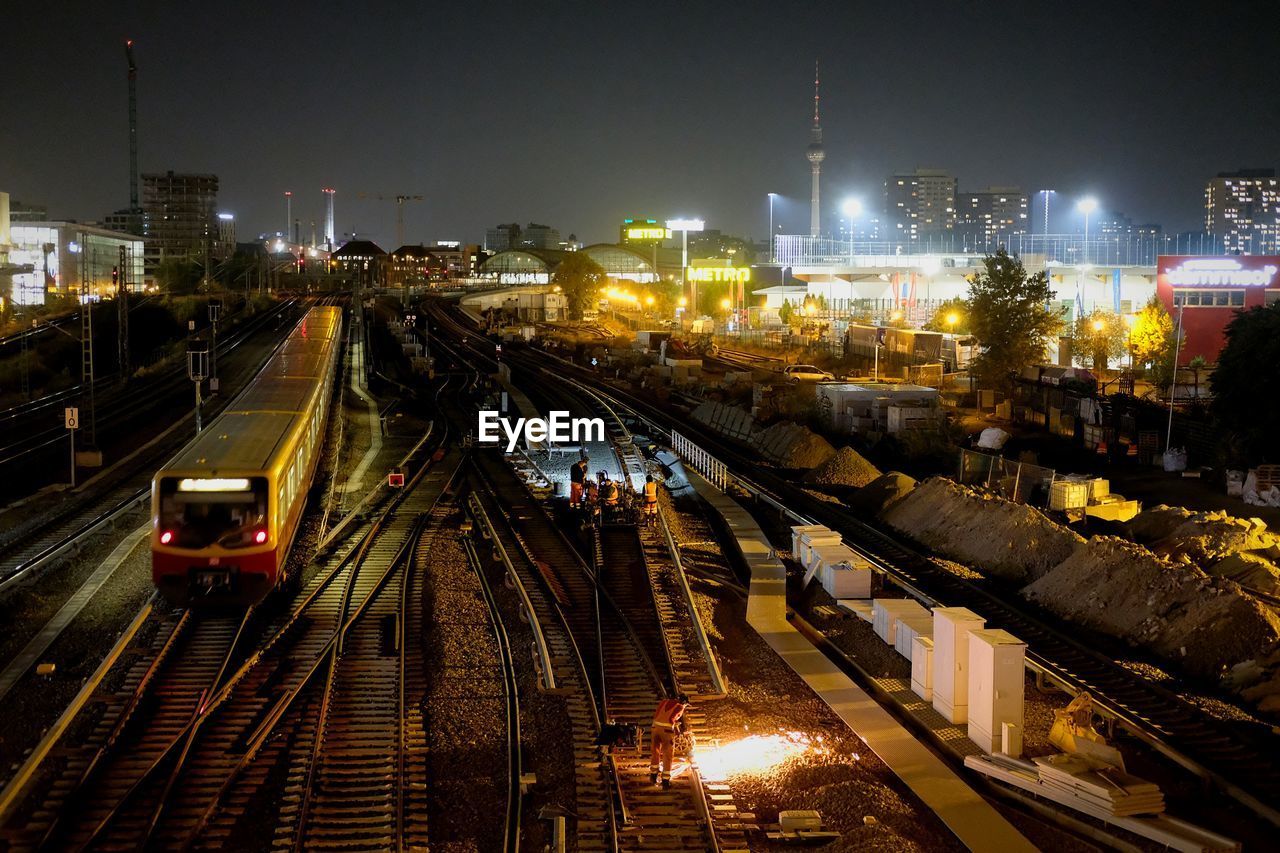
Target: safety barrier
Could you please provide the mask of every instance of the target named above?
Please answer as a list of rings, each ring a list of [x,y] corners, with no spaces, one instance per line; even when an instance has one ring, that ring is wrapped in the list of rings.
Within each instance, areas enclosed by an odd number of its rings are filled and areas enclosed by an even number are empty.
[[[671,448],[687,464],[722,491],[726,491],[733,479],[726,465],[692,441],[677,432],[671,431]]]

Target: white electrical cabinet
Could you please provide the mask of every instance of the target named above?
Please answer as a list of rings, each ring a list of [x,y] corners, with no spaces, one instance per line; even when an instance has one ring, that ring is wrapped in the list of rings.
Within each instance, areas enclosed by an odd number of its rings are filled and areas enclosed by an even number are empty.
[[[913,692],[926,701],[931,701],[933,697],[933,658],[934,644],[932,638],[917,635],[912,642],[911,669],[911,683]]]
[[[1025,673],[1024,666],[1026,644],[1008,632],[1000,629],[973,630],[968,635],[969,670],[968,675],[968,734],[970,739],[987,752],[1001,752],[1005,727],[1010,726],[1020,735],[1023,724]],[[1019,736],[1008,746],[1020,750]]]
[[[969,634],[984,627],[985,619],[964,607],[941,607],[933,609],[934,620],[933,639],[934,643],[933,702],[934,708],[953,724],[966,723],[968,706]]]

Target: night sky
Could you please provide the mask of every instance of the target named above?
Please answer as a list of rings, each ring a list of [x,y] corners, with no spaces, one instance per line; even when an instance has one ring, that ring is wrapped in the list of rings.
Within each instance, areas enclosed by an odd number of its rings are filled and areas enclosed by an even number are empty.
[[[283,191],[290,188],[305,236],[322,216],[321,186],[337,188],[337,225],[394,249],[394,204],[356,200],[357,193],[423,194],[427,201],[406,207],[407,241],[482,240],[485,228],[501,221],[541,221],[591,242],[616,239],[618,222],[627,215],[699,215],[721,230],[762,238],[767,232],[767,192],[787,196],[776,212],[787,233],[807,230],[808,143],[814,58],[822,61],[825,216],[852,194],[877,209],[885,175],[919,166],[950,169],[964,190],[999,184],[1056,188],[1067,199],[1092,192],[1104,206],[1173,231],[1201,227],[1204,180],[1221,170],[1280,165],[1280,98],[1276,97],[1273,40],[1280,17],[1273,4],[1071,3],[716,3],[606,2],[265,4],[222,0],[214,3],[52,3],[7,13],[0,39],[0,190],[48,206],[52,218],[95,219],[128,203],[125,37],[135,38],[139,73],[140,169],[212,172],[221,177],[220,207],[237,215],[240,239],[284,227]]]

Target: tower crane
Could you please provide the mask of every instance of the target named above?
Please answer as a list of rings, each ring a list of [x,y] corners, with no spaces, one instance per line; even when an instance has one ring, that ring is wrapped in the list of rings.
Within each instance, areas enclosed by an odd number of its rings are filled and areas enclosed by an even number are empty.
[[[396,205],[397,221],[397,248],[404,245],[404,227],[403,212],[405,203],[423,201],[425,196],[414,194],[399,194],[392,196],[386,196],[375,193],[358,193],[357,198],[385,201],[394,201]]]

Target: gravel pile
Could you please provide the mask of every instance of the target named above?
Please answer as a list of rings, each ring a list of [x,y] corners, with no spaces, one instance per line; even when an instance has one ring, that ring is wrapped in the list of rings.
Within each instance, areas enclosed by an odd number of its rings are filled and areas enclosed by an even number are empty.
[[[1166,658],[1178,661],[1188,673],[1215,679],[1225,667],[1268,654],[1280,644],[1280,618],[1266,606],[1229,583],[1213,578],[1194,566],[1169,562],[1143,547],[1116,537],[1100,536],[1088,541],[1057,567],[1024,589],[1024,595],[1064,618],[1149,649]]]
[[[903,499],[889,507],[881,516],[894,530],[907,535],[945,557],[972,565],[987,574],[1018,584],[1034,581],[1068,558],[1084,541],[1078,534],[1052,521],[1035,508],[1005,500],[936,476],[924,481]]]
[[[835,485],[860,487],[865,486],[881,477],[881,472],[872,464],[851,447],[846,446],[841,448],[828,461],[812,470],[803,477],[804,482],[817,485]]]
[[[889,508],[908,495],[916,486],[916,481],[907,475],[897,472],[889,472],[866,484],[847,500],[847,505],[852,509],[870,517],[878,517]]]

